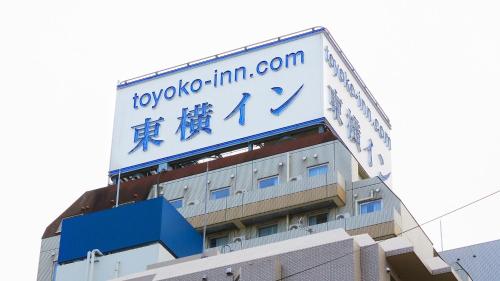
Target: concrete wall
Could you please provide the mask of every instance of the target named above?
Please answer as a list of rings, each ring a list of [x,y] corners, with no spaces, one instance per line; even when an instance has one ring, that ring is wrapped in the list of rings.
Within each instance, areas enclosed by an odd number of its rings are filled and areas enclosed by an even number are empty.
[[[93,281],[103,281],[121,276],[143,271],[147,269],[147,265],[163,261],[175,259],[164,247],[158,243],[156,243],[151,245],[111,254],[97,258],[97,262],[95,262]],[[58,267],[55,281],[85,281],[85,274],[87,267],[87,260],[82,260],[66,264],[60,265]]]
[[[413,244],[415,253],[419,256],[420,259],[426,259],[434,257],[434,252],[433,245],[431,241],[420,227],[416,221],[406,208],[405,206],[401,206],[401,225],[402,236],[409,240]]]
[[[239,275],[239,281],[274,281],[278,280],[301,281],[389,281],[389,276],[385,269],[385,256],[379,245],[367,235],[352,237],[347,236],[341,229],[292,240],[279,242],[272,245],[249,249],[244,251],[205,258],[163,267],[159,267],[149,271],[118,279],[114,281],[137,281],[141,280],[184,281],[202,280],[213,281],[236,280]],[[228,270],[232,272],[232,276],[226,275]]]

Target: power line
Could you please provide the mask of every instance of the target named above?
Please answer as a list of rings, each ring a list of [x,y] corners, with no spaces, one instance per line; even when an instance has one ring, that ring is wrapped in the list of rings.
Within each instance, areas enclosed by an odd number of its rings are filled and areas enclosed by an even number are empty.
[[[496,191],[482,197],[471,202],[461,206],[455,209],[438,216],[419,225],[417,222],[417,226],[411,228],[403,231],[400,234],[400,235],[409,231],[419,228],[424,225],[444,217],[449,215],[460,210],[477,203],[494,195],[498,193],[500,193],[500,189]],[[293,276],[300,274],[304,272],[321,266],[340,259],[352,254],[361,250],[357,250],[345,254],[336,258],[332,259],[302,270],[291,274],[281,278],[276,281],[280,281]]]

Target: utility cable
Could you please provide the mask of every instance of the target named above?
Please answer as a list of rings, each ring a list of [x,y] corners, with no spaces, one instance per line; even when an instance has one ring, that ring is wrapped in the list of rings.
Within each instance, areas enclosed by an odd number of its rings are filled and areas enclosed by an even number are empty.
[[[411,228],[403,231],[398,235],[400,235],[409,231],[419,228],[424,225],[444,217],[449,215],[460,210],[477,203],[481,201],[499,193],[500,193],[500,189],[498,190],[493,192],[480,198],[459,207],[429,220],[419,225],[417,222],[417,226]],[[302,273],[307,271],[335,261],[355,253],[356,252],[361,250],[357,250],[345,254],[336,258],[332,259],[302,270],[291,274],[276,280],[276,281],[280,281],[285,279]]]

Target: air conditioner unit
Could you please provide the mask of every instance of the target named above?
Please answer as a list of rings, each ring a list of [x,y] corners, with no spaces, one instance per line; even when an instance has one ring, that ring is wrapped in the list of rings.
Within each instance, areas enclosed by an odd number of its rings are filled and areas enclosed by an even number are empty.
[[[192,200],[194,201],[190,201],[186,204],[189,206],[192,206],[200,203],[199,202],[198,200]]]
[[[239,237],[234,237],[232,241],[234,243],[240,243],[245,240],[245,236],[237,236]]]
[[[348,213],[342,213],[344,214],[340,214],[336,215],[336,220],[338,220],[345,219],[350,217],[350,214]]]

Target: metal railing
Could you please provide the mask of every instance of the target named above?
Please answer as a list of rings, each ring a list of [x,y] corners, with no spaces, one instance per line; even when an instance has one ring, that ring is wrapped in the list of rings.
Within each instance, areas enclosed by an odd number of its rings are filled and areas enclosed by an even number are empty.
[[[368,226],[394,221],[394,217],[395,209],[383,209],[383,210],[367,214],[359,215],[338,220],[328,221],[328,222],[311,226],[306,226],[271,235],[244,240],[232,243],[219,247],[220,252],[222,253],[244,249],[281,241],[321,232],[341,228],[347,231],[357,229]]]

